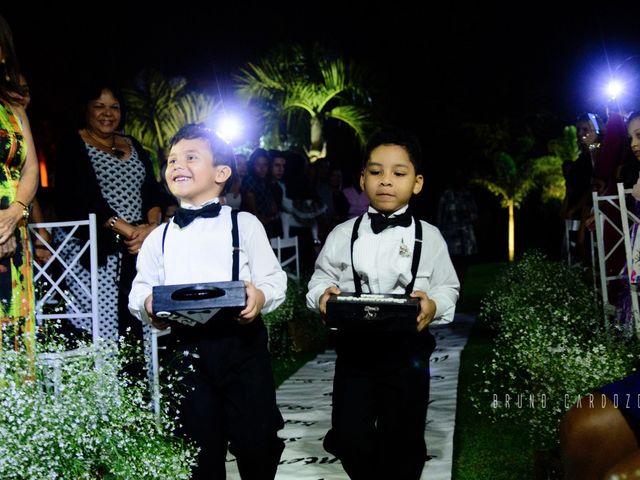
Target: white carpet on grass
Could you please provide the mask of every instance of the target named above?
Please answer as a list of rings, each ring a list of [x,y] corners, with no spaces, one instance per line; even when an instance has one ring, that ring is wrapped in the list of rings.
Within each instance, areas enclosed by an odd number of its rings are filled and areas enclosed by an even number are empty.
[[[278,433],[286,441],[276,480],[343,480],[347,478],[339,460],[322,448],[322,441],[330,426],[332,385],[335,363],[335,352],[327,351],[305,365],[277,389],[278,404],[285,420],[285,428]],[[431,377],[430,398],[425,433],[430,459],[425,465],[421,480],[447,480],[451,478],[453,445],[457,396],[458,375],[460,354],[465,345],[474,320],[471,315],[457,314],[451,324],[434,326],[430,328],[438,343],[431,357]],[[230,454],[227,460],[227,478],[233,480],[240,479],[235,460]]]

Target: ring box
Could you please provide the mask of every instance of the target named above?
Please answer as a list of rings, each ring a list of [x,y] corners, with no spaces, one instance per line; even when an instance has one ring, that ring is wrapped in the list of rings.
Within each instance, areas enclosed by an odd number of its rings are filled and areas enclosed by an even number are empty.
[[[246,296],[245,285],[243,281],[229,281],[225,282],[197,283],[174,285],[162,285],[153,287],[153,295],[152,308],[156,317],[192,326],[197,325],[204,325],[223,309],[229,313],[234,311],[241,312],[246,306]]]
[[[364,293],[359,296],[354,293],[344,292],[338,295],[333,295],[328,299],[326,307],[327,314],[326,323],[331,330],[338,331],[353,331],[360,330],[390,332],[417,332],[417,317],[420,311],[420,300],[403,294],[370,294]]]

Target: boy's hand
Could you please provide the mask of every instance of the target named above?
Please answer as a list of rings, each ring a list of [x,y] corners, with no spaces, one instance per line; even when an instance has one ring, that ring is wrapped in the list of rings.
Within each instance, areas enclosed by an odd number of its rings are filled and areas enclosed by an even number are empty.
[[[251,282],[245,281],[246,295],[246,308],[239,313],[239,322],[242,324],[247,324],[253,321],[261,311],[264,305],[265,301],[264,293],[259,289],[254,286]]]
[[[435,302],[428,297],[424,292],[416,290],[410,294],[410,297],[418,298],[420,302],[420,311],[417,317],[417,331],[420,332],[429,325],[435,316],[436,312],[436,306]]]
[[[169,323],[163,320],[157,318],[154,314],[152,308],[152,295],[149,295],[145,300],[144,306],[147,314],[149,317],[152,326],[160,330],[164,330],[169,327]]]
[[[322,315],[326,315],[326,305],[328,300],[332,295],[336,295],[340,294],[340,289],[336,286],[332,286],[327,288],[321,296],[319,300],[319,310]]]

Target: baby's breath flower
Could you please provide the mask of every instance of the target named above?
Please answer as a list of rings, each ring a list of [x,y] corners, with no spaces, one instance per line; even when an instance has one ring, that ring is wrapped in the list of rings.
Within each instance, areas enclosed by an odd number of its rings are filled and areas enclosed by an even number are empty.
[[[174,436],[175,423],[167,411],[158,420],[146,399],[146,384],[122,374],[123,366],[129,361],[115,345],[104,342],[96,346],[89,344],[79,345],[80,355],[75,356],[64,353],[63,343],[49,340],[46,345],[38,345],[38,351],[57,352],[57,356],[38,355],[36,363],[37,381],[29,381],[26,373],[29,362],[25,354],[6,347],[0,351],[0,478],[9,480],[14,479],[46,480],[67,478],[94,480],[108,473],[112,478],[161,479],[188,479],[195,460],[196,448]]]
[[[602,325],[602,308],[594,303],[592,288],[583,281],[583,272],[561,263],[548,261],[541,254],[534,252],[525,255],[521,261],[512,265],[496,283],[482,302],[480,315],[495,331],[495,346],[490,358],[476,369],[477,382],[470,389],[474,393],[472,401],[478,412],[496,418],[504,418],[525,424],[537,445],[557,446],[560,419],[572,403],[597,387],[619,379],[635,371],[635,363],[639,357],[638,343],[625,337],[623,329],[605,329]],[[524,398],[524,407],[517,407],[515,398],[520,395]],[[507,394],[511,403],[507,409]],[[538,401],[530,404],[530,398]],[[504,406],[496,410],[493,406]]]

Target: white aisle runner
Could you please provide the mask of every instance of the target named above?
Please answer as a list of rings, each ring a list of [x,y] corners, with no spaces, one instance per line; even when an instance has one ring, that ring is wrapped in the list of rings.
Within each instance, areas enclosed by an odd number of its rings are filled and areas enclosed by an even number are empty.
[[[347,477],[338,460],[322,448],[322,441],[330,426],[332,385],[335,362],[335,352],[328,351],[306,364],[277,389],[278,404],[285,420],[285,428],[278,433],[286,441],[276,480],[343,480]],[[421,480],[447,480],[451,478],[452,460],[460,353],[465,345],[473,323],[473,316],[458,313],[451,324],[430,327],[438,343],[431,357],[431,385],[425,437],[428,445],[428,453],[432,458],[426,463]],[[240,479],[234,458],[230,455],[227,461],[227,478],[233,480]]]

